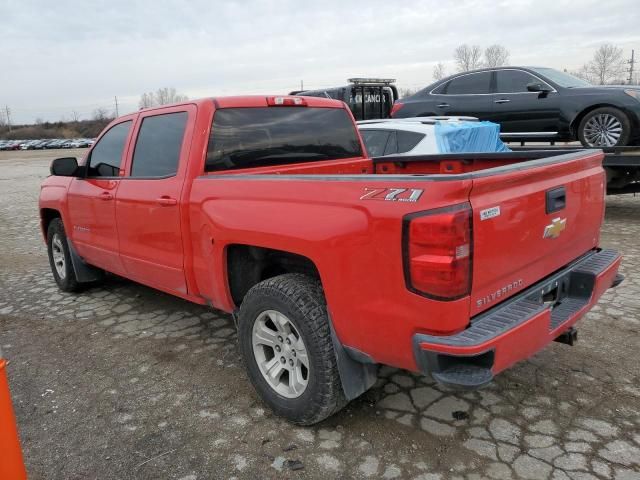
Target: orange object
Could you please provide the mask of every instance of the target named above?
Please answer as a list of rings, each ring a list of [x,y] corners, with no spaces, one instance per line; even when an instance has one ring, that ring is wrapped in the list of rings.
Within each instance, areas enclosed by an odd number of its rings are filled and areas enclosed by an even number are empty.
[[[5,480],[27,480],[26,472],[23,461],[18,435],[5,368],[7,363],[5,359],[0,358],[0,479]]]

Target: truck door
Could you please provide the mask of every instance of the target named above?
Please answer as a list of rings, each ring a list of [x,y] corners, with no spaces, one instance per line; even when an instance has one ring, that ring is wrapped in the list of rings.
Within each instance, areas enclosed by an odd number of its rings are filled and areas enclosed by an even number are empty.
[[[67,197],[69,220],[66,232],[79,254],[90,263],[113,273],[124,274],[123,266],[118,253],[118,238],[116,230],[115,205],[116,193],[121,181],[120,167],[125,156],[127,143],[134,119],[130,119],[114,125],[102,135],[91,151],[86,161],[87,170],[86,177],[74,179],[69,188]]]
[[[116,196],[116,215],[121,258],[128,276],[135,280],[153,287],[173,292],[187,293],[184,265],[181,213],[183,209],[180,199],[187,168],[191,134],[188,127],[195,119],[196,107],[192,105],[181,106],[141,113],[133,137],[135,141],[132,155]]]

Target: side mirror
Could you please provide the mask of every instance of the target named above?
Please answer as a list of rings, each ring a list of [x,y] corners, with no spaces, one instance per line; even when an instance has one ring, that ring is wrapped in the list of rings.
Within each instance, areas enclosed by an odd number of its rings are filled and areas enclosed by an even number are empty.
[[[51,175],[58,176],[69,176],[67,177],[77,176],[78,168],[78,160],[74,157],[64,157],[62,158],[58,158],[53,160],[51,164],[50,169]]]
[[[534,82],[527,84],[527,90],[530,92],[535,92],[546,93],[551,92],[551,89],[546,85],[537,82]]]

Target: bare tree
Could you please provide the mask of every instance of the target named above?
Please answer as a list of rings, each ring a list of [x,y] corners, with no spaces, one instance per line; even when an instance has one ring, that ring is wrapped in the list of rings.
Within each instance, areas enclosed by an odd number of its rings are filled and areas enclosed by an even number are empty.
[[[454,59],[459,71],[462,72],[478,68],[481,66],[481,58],[482,52],[480,46],[476,45],[470,46],[466,44],[456,47],[454,54]]]
[[[584,68],[591,75],[593,82],[603,85],[618,79],[624,72],[624,60],[622,56],[622,49],[612,44],[603,44],[596,51],[592,60]]]
[[[405,98],[411,96],[416,93],[417,93],[418,89],[406,88],[399,88],[399,98]]]
[[[436,81],[443,79],[447,75],[445,69],[445,67],[443,63],[437,63],[433,70],[433,79]]]
[[[79,113],[76,111],[74,109],[71,113],[72,119],[74,122],[78,122],[79,120]]]
[[[155,100],[153,91],[148,93],[143,93],[141,96],[139,103],[139,107],[140,109],[147,108],[151,107],[155,105]]]
[[[175,88],[171,87],[171,88],[164,87],[157,90],[155,94],[155,99],[158,105],[164,105],[166,104],[180,102],[188,100],[188,97],[185,95],[177,93]]]
[[[171,87],[163,87],[154,92],[143,93],[138,104],[140,108],[145,108],[173,103],[182,102],[188,100],[187,96],[183,94],[177,93],[175,88]]]
[[[598,82],[597,81],[591,72],[587,63],[577,70],[569,72],[571,74],[590,83],[594,84]]]
[[[109,119],[110,117],[107,109],[102,107],[100,107],[93,110],[92,116],[94,120],[98,120],[103,121]]]
[[[485,59],[484,64],[487,67],[498,67],[506,65],[508,63],[510,55],[509,51],[503,46],[498,44],[494,44],[486,48],[484,54]]]

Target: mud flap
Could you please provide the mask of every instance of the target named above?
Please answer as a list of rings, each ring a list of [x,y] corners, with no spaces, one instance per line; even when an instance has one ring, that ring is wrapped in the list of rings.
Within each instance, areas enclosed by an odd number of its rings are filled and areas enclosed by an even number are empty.
[[[378,365],[368,355],[353,348],[343,346],[337,337],[330,318],[329,324],[331,332],[332,341],[335,353],[344,394],[348,401],[355,399],[361,395],[374,385],[377,379],[377,375]]]
[[[67,237],[67,243],[69,250],[74,271],[78,282],[83,283],[87,283],[97,281],[101,279],[103,274],[101,270],[94,267],[86,263],[82,259],[77,253],[70,239]]]

